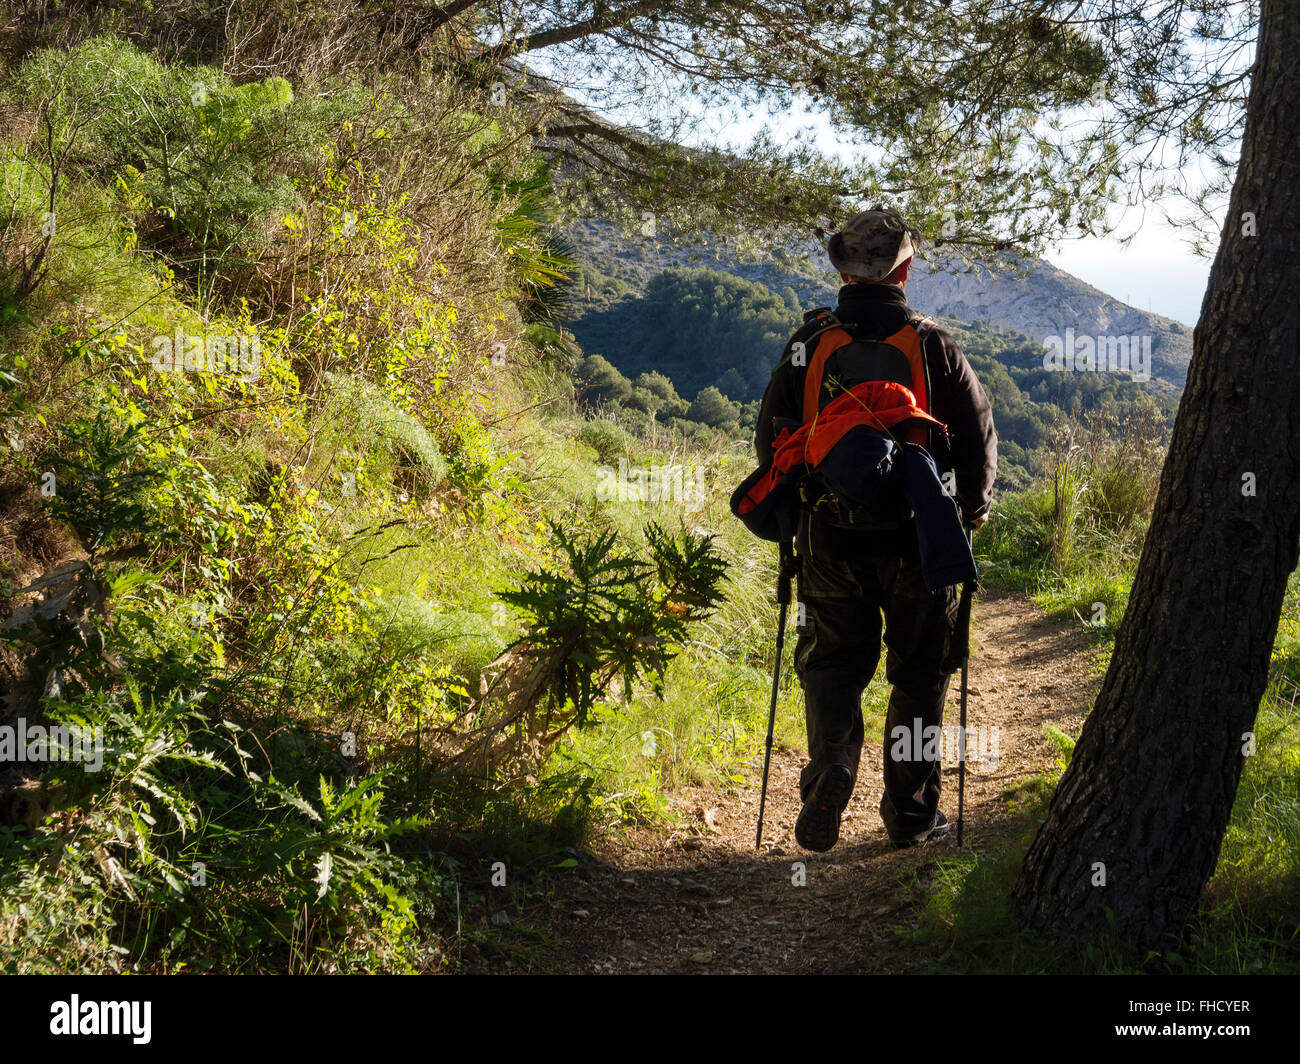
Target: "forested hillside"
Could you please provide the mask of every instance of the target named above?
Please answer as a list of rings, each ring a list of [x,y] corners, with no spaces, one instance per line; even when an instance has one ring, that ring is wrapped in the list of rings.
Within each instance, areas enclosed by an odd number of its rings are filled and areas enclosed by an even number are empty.
[[[1018,333],[1036,341],[1070,328],[1080,334],[1144,335],[1150,338],[1152,389],[1172,396],[1182,386],[1191,349],[1191,330],[1177,321],[1129,306],[1041,260],[1005,254],[991,261],[968,263],[930,247],[916,264],[907,286],[913,305],[930,315],[950,321],[979,324]],[[580,321],[594,316],[593,329],[616,298],[645,296],[652,282],[666,269],[713,270],[759,284],[804,309],[833,304],[840,280],[829,268],[821,241],[768,239],[751,234],[717,237],[706,231],[674,233],[672,238],[646,235],[646,227],[621,229],[608,222],[589,220],[567,226],[564,236],[580,254],[582,288],[573,304]]]
[[[790,285],[780,296],[763,283],[708,268],[670,267],[649,277],[641,294],[632,293],[587,266],[582,268],[583,290],[572,297],[577,313],[571,328],[587,355],[577,369],[582,398],[593,404],[617,404],[630,424],[644,426],[652,414],[659,423],[690,434],[701,424],[751,438],[760,401],[771,371],[807,308]],[[994,406],[1000,443],[1001,485],[1008,489],[1025,486],[1042,469],[1035,456],[1050,444],[1054,426],[1069,418],[1086,416],[1147,425],[1157,438],[1164,435],[1178,396],[1170,386],[1136,381],[1124,373],[1064,373],[1045,367],[1042,344],[1025,335],[983,324],[972,325],[940,318],[940,322],[953,333],[976,370]],[[584,294],[589,283],[594,289],[591,305],[604,305],[601,310],[585,309]],[[613,300],[601,297],[611,292],[622,293]]]

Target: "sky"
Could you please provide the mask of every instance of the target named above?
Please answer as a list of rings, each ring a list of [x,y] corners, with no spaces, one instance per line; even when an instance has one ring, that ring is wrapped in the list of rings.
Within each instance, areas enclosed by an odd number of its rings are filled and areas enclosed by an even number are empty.
[[[1125,247],[1114,237],[1092,237],[1068,240],[1043,256],[1047,261],[1125,303],[1166,316],[1192,327],[1197,323],[1212,260],[1193,254],[1184,242],[1184,236],[1164,223],[1158,208],[1140,212],[1131,209],[1126,214],[1112,213],[1111,222],[1121,235],[1137,232]],[[702,126],[695,138],[738,147],[748,143],[766,122],[775,131],[813,130],[816,143],[826,155],[837,155],[838,147],[833,129],[825,117],[805,110],[777,112],[759,111],[738,122],[730,118],[716,127]]]
[[[1155,218],[1148,218],[1127,248],[1108,238],[1090,238],[1068,241],[1056,253],[1044,255],[1049,262],[1112,296],[1141,309],[1157,312],[1192,327],[1196,324],[1207,284],[1211,260],[1194,255],[1182,244],[1182,237]]]

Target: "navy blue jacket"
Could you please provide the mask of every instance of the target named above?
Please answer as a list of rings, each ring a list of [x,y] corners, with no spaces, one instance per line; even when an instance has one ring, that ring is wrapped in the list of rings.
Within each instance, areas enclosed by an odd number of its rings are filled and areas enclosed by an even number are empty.
[[[922,574],[928,589],[934,591],[946,586],[974,580],[978,574],[963,527],[959,508],[955,499],[944,491],[934,460],[924,448],[907,442],[903,446],[903,493],[915,516],[915,526],[922,566]]]

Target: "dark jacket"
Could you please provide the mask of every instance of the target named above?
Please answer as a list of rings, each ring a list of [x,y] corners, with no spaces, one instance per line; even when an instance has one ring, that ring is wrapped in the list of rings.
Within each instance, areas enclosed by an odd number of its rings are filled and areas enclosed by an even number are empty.
[[[997,465],[997,441],[990,405],[983,388],[953,337],[937,327],[928,331],[922,344],[930,379],[930,414],[948,427],[948,442],[937,428],[930,430],[926,446],[940,473],[955,472],[956,498],[967,523],[988,515]],[[908,306],[902,287],[894,285],[851,283],[840,288],[835,314],[842,322],[858,324],[857,336],[882,339],[901,329],[917,313]],[[805,367],[792,365],[789,359],[793,343],[807,339],[818,328],[816,323],[807,319],[803,327],[790,338],[764,395],[757,424],[755,444],[760,465],[772,461],[775,419],[801,420]]]

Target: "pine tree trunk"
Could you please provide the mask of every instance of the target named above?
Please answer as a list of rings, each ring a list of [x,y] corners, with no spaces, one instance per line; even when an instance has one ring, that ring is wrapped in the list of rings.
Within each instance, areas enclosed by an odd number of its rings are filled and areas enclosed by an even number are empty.
[[[1134,585],[1100,694],[1016,884],[1015,899],[1026,930],[1052,941],[1111,933],[1138,949],[1165,947],[1183,929],[1215,866],[1243,767],[1244,735],[1251,730],[1265,686],[1286,583],[1300,549],[1300,142],[1300,2],[1264,0],[1240,163],[1221,242],[1194,337],[1194,353]]]

